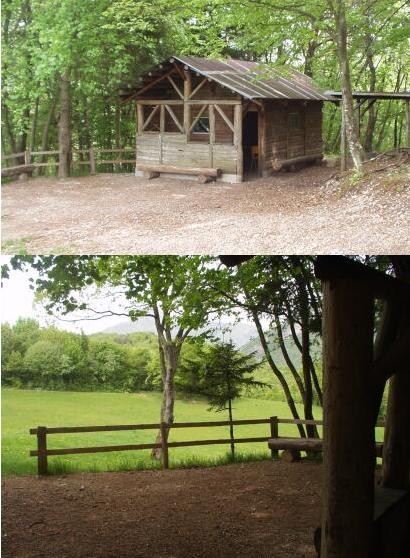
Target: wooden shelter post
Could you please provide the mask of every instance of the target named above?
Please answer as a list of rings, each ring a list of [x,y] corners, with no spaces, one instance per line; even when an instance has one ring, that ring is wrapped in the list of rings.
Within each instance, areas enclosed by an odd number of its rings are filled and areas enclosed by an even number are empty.
[[[183,114],[184,132],[188,137],[190,127],[191,119],[191,106],[188,102],[192,91],[192,84],[191,75],[188,69],[183,72],[185,77],[184,82],[184,91],[183,95],[184,99],[184,110]]]
[[[371,382],[372,378],[373,344],[373,295],[367,283],[345,275],[323,281],[323,344],[324,366],[324,468],[321,558],[364,558],[369,556],[372,543],[372,528],[374,497],[374,464],[375,452]]]
[[[242,182],[243,174],[243,160],[242,137],[242,104],[235,104],[234,107],[234,144],[237,151],[237,175]]]

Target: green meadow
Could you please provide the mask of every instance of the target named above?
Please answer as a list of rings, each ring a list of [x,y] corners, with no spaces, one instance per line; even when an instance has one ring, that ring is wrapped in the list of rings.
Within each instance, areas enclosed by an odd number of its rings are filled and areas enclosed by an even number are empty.
[[[2,389],[2,476],[36,474],[36,458],[28,456],[30,449],[36,449],[36,437],[29,434],[29,429],[38,426],[81,426],[148,423],[158,423],[161,395],[157,392],[123,393],[69,392]],[[131,451],[49,457],[49,472],[60,473],[86,471],[109,471],[141,469],[158,467],[159,463],[151,459],[149,450]],[[156,433],[153,429],[136,431],[63,434],[52,434],[47,437],[49,448],[61,448],[124,444],[153,443]],[[228,445],[209,445],[203,446],[170,449],[170,467],[209,466],[229,462]],[[244,397],[234,402],[234,419],[279,417],[290,418],[288,407],[284,402]],[[208,403],[203,398],[179,398],[175,405],[175,421],[182,422],[225,420],[227,415],[208,410]],[[229,438],[228,427],[204,427],[171,430],[170,441]],[[270,454],[266,443],[246,443],[235,446],[238,460],[245,461],[269,458]],[[235,437],[269,436],[269,425],[235,426]],[[296,426],[280,424],[279,431],[280,436],[298,436]],[[316,418],[321,419],[321,409],[317,407],[313,410]],[[377,438],[381,439],[382,431],[378,429]]]
[[[161,394],[156,392],[125,393],[69,392],[2,389],[2,473],[6,475],[36,474],[36,458],[28,456],[30,449],[36,449],[36,437],[29,434],[29,429],[38,426],[85,426],[119,424],[158,423]],[[124,470],[155,467],[159,464],[150,458],[149,450],[59,456],[49,457],[50,471],[55,472]],[[52,434],[47,437],[49,448],[72,447],[125,444],[152,443],[157,432],[153,430],[64,434]],[[211,465],[227,461],[227,445],[210,445],[194,447],[170,449],[170,467]],[[290,416],[287,406],[284,402],[259,399],[241,398],[234,403],[234,419],[267,418],[274,415],[284,418]],[[194,398],[178,398],[175,405],[175,422],[226,420],[226,414],[209,411],[206,399]],[[229,438],[228,427],[202,427],[204,428],[176,429],[170,433],[170,441]],[[237,454],[240,459],[261,459],[270,455],[266,443],[237,444]],[[269,425],[236,426],[235,437],[265,436],[269,434]],[[280,435],[297,435],[297,429],[292,425],[280,425]],[[316,417],[320,418],[321,410],[316,408]]]

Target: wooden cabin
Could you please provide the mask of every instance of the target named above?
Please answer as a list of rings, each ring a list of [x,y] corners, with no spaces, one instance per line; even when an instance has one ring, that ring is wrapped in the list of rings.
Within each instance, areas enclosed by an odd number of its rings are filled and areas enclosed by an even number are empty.
[[[204,180],[213,179],[229,182],[240,182],[250,176],[268,176],[283,167],[311,162],[322,159],[322,102],[330,99],[307,76],[292,70],[278,72],[254,62],[230,59],[224,61],[187,56],[181,57],[175,56],[145,75],[135,89],[124,96],[126,101],[136,101],[137,123],[136,150],[136,175],[154,176],[171,174],[182,177],[199,176]]]

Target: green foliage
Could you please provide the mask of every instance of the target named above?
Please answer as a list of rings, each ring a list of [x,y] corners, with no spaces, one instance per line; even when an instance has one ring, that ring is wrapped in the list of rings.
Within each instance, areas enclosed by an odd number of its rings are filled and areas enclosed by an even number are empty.
[[[340,89],[338,62],[335,47],[335,23],[332,8],[334,2],[319,0],[286,3],[282,0],[192,0],[183,3],[172,0],[6,0],[2,3],[3,148],[7,151],[23,151],[28,143],[35,149],[40,149],[51,108],[50,130],[45,148],[57,149],[58,89],[61,74],[68,74],[70,79],[72,143],[75,148],[95,147],[110,148],[134,144],[135,120],[132,103],[119,106],[118,91],[125,86],[133,86],[145,71],[175,53],[222,58],[229,56],[266,62],[275,66],[285,63],[312,76],[326,89]],[[400,0],[365,0],[361,2],[346,1],[350,62],[353,90],[403,90],[409,87],[408,7]],[[379,101],[375,108],[377,121],[373,136],[373,149],[384,149],[404,142],[404,103],[397,101]],[[326,152],[335,153],[339,150],[340,111],[328,102],[325,106],[324,142]],[[371,111],[363,116],[362,141],[366,137]]]
[[[263,384],[254,379],[253,374],[260,364],[255,358],[255,354],[244,354],[234,347],[233,341],[217,343],[211,346],[208,353],[205,365],[204,384],[204,392],[209,401],[211,409],[218,411],[222,411],[231,406],[233,400],[237,398],[247,389],[257,386],[261,387]]]

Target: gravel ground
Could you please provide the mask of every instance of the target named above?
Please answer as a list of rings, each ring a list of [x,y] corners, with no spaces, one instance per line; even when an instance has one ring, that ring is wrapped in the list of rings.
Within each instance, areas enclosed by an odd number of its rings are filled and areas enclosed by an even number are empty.
[[[258,253],[262,254],[303,253],[323,254],[342,253],[410,253],[410,179],[402,173],[399,186],[392,185],[387,189],[371,183],[364,187],[353,187],[344,195],[328,181],[335,169],[314,166],[295,173],[279,173],[267,179],[257,179],[240,184],[199,184],[193,180],[162,179],[148,180],[130,175],[108,174],[70,179],[40,178],[3,185],[3,253],[81,253],[132,254]]]
[[[320,499],[321,465],[303,462],[291,464],[267,461],[249,464],[235,465],[206,469],[85,474],[41,478],[31,477],[20,477],[3,480],[2,505],[3,509],[2,556],[8,558],[230,558],[314,558],[313,532],[320,522]]]

